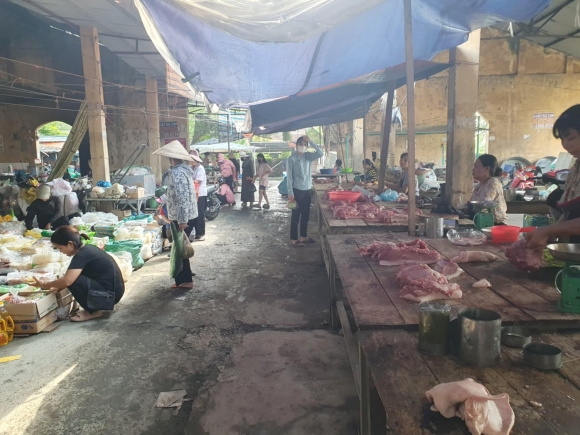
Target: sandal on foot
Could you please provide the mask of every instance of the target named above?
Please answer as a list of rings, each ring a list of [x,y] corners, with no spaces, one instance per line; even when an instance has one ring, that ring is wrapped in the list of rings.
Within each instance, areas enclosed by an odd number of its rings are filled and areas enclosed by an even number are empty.
[[[293,247],[304,247],[304,244],[302,242],[298,241],[293,241],[292,244]]]
[[[172,285],[171,289],[192,289],[194,288],[194,284],[192,281],[192,283],[186,283],[178,285],[176,284]],[[192,285],[190,286],[189,284],[190,284]],[[193,274],[192,275],[193,277]]]
[[[266,210],[270,209],[270,205],[268,204],[264,204],[263,207],[263,209],[267,209]]]
[[[304,240],[300,242],[304,244],[309,243],[307,244],[317,243],[314,239],[310,238],[308,240]]]
[[[91,320],[96,319],[102,316],[104,314],[100,311],[96,311],[96,312],[91,314],[86,311],[81,311],[76,314],[70,318],[71,323],[72,322],[82,322]]]

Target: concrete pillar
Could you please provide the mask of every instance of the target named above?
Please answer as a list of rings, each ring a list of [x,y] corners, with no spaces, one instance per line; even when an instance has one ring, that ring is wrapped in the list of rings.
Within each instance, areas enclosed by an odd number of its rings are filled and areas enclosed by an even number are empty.
[[[83,70],[85,78],[85,90],[88,114],[88,124],[91,158],[90,164],[94,181],[104,180],[109,181],[110,179],[108,145],[107,141],[101,68],[100,51],[97,29],[92,27],[80,26],[81,46],[83,66]]]
[[[353,120],[352,154],[353,164],[354,171],[364,172],[364,170],[362,162],[365,158],[364,147],[364,118]]]
[[[464,206],[471,196],[473,189],[473,180],[471,172],[475,157],[474,148],[475,128],[475,115],[478,105],[479,56],[480,48],[480,29],[471,33],[467,42],[451,50],[449,56],[450,62],[454,66],[449,70],[448,93],[448,108],[446,164],[447,168],[446,197],[447,201],[457,208]]]
[[[150,166],[153,172],[156,176],[157,183],[161,183],[163,174],[161,162],[161,159],[169,160],[167,158],[154,155],[152,154],[160,148],[160,127],[159,112],[158,93],[157,80],[155,76],[148,76],[146,78],[146,102],[147,122],[149,146],[149,150],[145,152],[144,161],[146,166]]]

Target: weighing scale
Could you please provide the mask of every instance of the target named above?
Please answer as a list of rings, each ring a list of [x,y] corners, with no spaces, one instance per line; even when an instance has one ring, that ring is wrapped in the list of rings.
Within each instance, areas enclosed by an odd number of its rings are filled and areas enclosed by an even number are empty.
[[[548,245],[547,248],[554,258],[565,262],[565,267],[558,272],[555,281],[556,289],[562,294],[557,304],[560,311],[572,313],[580,313],[580,244],[575,244],[557,243]]]
[[[498,202],[486,201],[471,201],[467,203],[470,204],[474,211],[477,211],[473,219],[474,223],[478,230],[480,230],[494,226],[495,220],[493,213],[493,209],[498,206]],[[484,212],[485,208],[489,211]]]

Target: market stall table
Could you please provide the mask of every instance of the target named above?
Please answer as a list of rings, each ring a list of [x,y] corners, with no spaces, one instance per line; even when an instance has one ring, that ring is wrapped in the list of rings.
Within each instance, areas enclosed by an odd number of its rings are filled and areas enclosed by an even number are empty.
[[[380,266],[377,260],[360,256],[358,249],[375,241],[407,242],[414,239],[402,233],[328,235],[331,314],[333,326],[341,325],[361,402],[361,434],[370,434],[372,425],[390,429],[386,432],[372,428],[372,433],[390,433],[404,435],[414,433],[435,434],[467,434],[464,423],[457,419],[447,420],[430,411],[424,393],[438,383],[455,381],[470,377],[485,384],[492,394],[508,392],[516,415],[516,425],[512,434],[547,434],[574,433],[580,422],[580,410],[573,401],[580,400],[580,378],[577,374],[577,365],[566,365],[558,372],[544,373],[525,367],[521,361],[521,351],[502,347],[502,361],[500,367],[483,369],[462,366],[452,357],[428,357],[417,352],[418,304],[398,297],[400,287],[393,276],[399,268]],[[580,315],[559,312],[556,305],[559,295],[553,284],[557,269],[545,269],[532,273],[521,273],[505,260],[502,246],[486,245],[471,247],[456,246],[445,239],[423,239],[430,247],[449,259],[464,250],[481,250],[494,253],[501,258],[493,263],[462,263],[463,274],[454,280],[463,290],[463,298],[444,301],[452,307],[452,314],[465,307],[487,308],[497,312],[502,316],[502,325],[525,324],[534,330],[580,329]],[[534,333],[534,339],[554,344],[564,349],[565,360],[574,361],[580,356],[580,331],[569,335]],[[472,283],[482,278],[488,279],[494,287],[474,289]],[[531,400],[544,404],[541,411],[530,405]],[[339,285],[344,295],[343,300],[338,297]],[[344,305],[350,308],[352,315],[350,320]],[[562,421],[553,418],[555,414],[561,415]],[[556,414],[547,413],[548,407]],[[352,332],[351,322],[356,332]]]
[[[127,205],[134,212],[139,214],[143,204],[145,202],[149,199],[155,196],[152,194],[147,194],[140,198],[86,198],[85,200],[88,204],[89,211],[95,211],[97,203],[111,203],[113,210],[118,210],[121,205]]]
[[[506,201],[507,209],[507,214],[549,214],[549,208],[546,203],[546,201],[533,201],[517,200],[515,201]]]
[[[459,284],[463,292],[463,298],[446,301],[454,311],[464,307],[484,308],[498,312],[502,317],[504,324],[525,324],[553,329],[570,328],[580,329],[580,314],[561,313],[556,306],[560,294],[553,284],[558,268],[543,268],[533,273],[522,273],[510,264],[503,254],[504,246],[486,245],[471,247],[457,246],[445,239],[424,239],[430,248],[437,251],[444,257],[450,258],[457,255],[462,251],[477,250],[492,252],[501,258],[493,263],[463,263],[459,265],[465,272],[452,281]],[[335,277],[340,279],[345,297],[352,310],[354,321],[358,329],[396,328],[416,329],[418,324],[418,304],[398,297],[400,288],[394,277],[399,267],[380,266],[377,260],[359,255],[359,249],[376,241],[406,242],[414,239],[403,233],[376,234],[328,235],[330,291],[333,322],[336,318],[335,305],[337,298],[337,289]],[[491,288],[471,288],[474,282],[485,278],[492,284]]]
[[[521,349],[510,348],[502,345],[500,365],[496,367],[480,368],[461,365],[453,356],[437,357],[422,354],[417,351],[417,333],[400,330],[360,331],[357,335],[360,346],[360,359],[358,365],[360,376],[357,381],[361,399],[361,435],[389,433],[393,435],[430,434],[462,435],[468,433],[464,421],[458,418],[446,419],[437,412],[430,410],[430,405],[425,397],[425,392],[438,384],[471,378],[482,384],[493,394],[508,393],[515,416],[515,423],[511,435],[577,434],[580,426],[580,376],[578,370],[580,355],[580,332],[549,334],[533,333],[533,339],[561,347],[564,355],[562,369],[555,371],[541,371],[526,366],[522,361]]]
[[[315,181],[319,179],[335,179],[337,185],[338,184],[342,183],[342,176],[343,178],[344,174],[337,173],[339,174],[312,174],[312,177]]]

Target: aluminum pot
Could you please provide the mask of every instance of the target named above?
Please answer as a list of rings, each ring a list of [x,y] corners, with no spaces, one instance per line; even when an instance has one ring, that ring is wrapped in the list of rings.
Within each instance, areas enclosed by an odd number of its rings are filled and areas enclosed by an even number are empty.
[[[459,358],[462,363],[469,365],[481,367],[485,367],[498,365],[500,361],[501,343],[501,316],[496,312],[490,310],[475,308],[468,308],[459,312],[459,327],[460,331]]]
[[[539,369],[546,370],[552,370],[559,369],[562,364],[562,352],[560,348],[547,344],[539,342],[532,342],[527,344],[523,348],[523,360],[526,365]]]
[[[444,235],[444,218],[431,216],[425,219],[425,237],[434,239],[437,238],[442,238]]]

